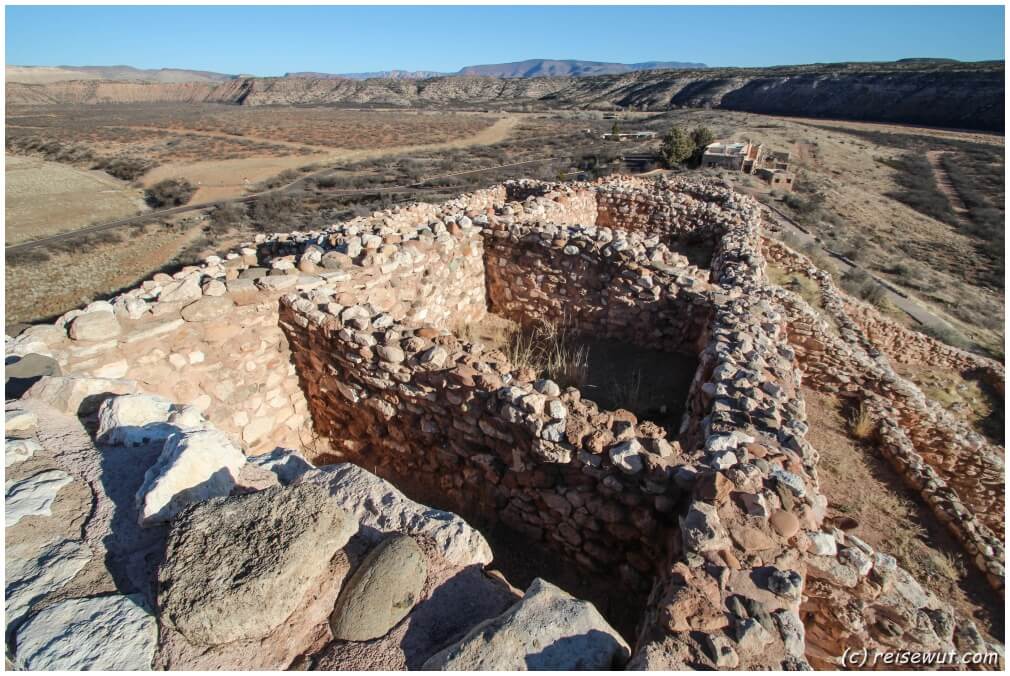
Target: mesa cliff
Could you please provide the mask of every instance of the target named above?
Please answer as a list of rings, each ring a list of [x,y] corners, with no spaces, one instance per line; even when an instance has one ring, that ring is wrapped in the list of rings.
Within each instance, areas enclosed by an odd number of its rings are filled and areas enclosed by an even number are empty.
[[[683,107],[709,107],[759,113],[903,123],[1000,131],[1004,129],[1004,62],[968,63],[821,64],[754,69],[721,69],[646,71],[588,77],[542,77],[523,79],[504,79],[484,77],[440,77],[424,79],[243,78],[222,82],[158,83],[95,81],[71,81],[42,84],[8,83],[6,91],[7,105],[90,104],[168,102],[249,105],[330,105],[420,107],[527,107],[610,109],[616,106],[659,111]]]

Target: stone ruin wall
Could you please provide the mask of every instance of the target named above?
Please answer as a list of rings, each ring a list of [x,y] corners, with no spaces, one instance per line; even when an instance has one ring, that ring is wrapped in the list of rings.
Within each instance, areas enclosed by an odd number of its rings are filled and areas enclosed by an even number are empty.
[[[657,573],[673,537],[656,534],[675,527],[671,515],[679,494],[672,480],[675,452],[658,426],[638,422],[628,411],[601,411],[572,388],[563,393],[555,384],[510,378],[513,367],[502,354],[460,340],[436,323],[418,324],[397,313],[374,315],[375,307],[325,305],[305,296],[284,298],[281,313],[310,402],[317,431],[331,438],[340,455],[429,494],[463,513],[501,521],[533,540],[557,548],[589,570],[617,574],[630,587],[644,589]],[[685,347],[675,310],[685,310],[675,276],[653,268],[640,237],[614,240],[612,232],[549,226],[550,238],[516,222],[539,217],[543,210],[512,203],[494,215],[471,212],[484,228],[490,308],[515,319],[564,319],[556,301],[585,311],[577,328],[628,337],[636,330],[655,347]],[[552,283],[523,285],[508,267],[513,256],[528,256],[540,276],[552,276]],[[587,270],[600,274],[607,263],[608,301],[586,294]],[[447,282],[447,288],[484,288],[484,275]],[[673,264],[675,255],[652,241],[652,255]],[[631,459],[611,458],[604,451],[622,443]],[[564,220],[562,201],[540,204]],[[525,306],[511,288],[529,291]],[[638,455],[637,448],[650,448],[656,457]],[[645,483],[627,477],[645,471]],[[441,260],[435,267],[450,268],[451,260]]]
[[[655,239],[634,242],[644,250],[635,257],[613,250],[613,232],[608,228],[548,225],[541,227],[511,225],[498,221],[491,223],[485,241],[488,300],[493,312],[525,326],[547,321],[583,334],[627,341],[646,348],[697,356],[711,317],[711,306],[705,292],[709,286],[705,275],[689,269],[686,259],[668,250]],[[621,238],[618,246],[630,246],[627,239]],[[653,257],[659,257],[660,268],[653,265]]]
[[[309,443],[312,436],[306,401],[298,384],[286,339],[278,325],[278,299],[283,292],[240,277],[241,272],[256,265],[255,251],[247,248],[244,253],[200,267],[190,266],[171,276],[160,274],[118,298],[114,304],[101,301],[63,315],[54,325],[32,327],[15,340],[15,353],[34,352],[54,356],[63,372],[108,379],[113,390],[121,380],[137,381],[144,390],[199,409],[214,424],[239,440],[251,455],[278,447],[297,448]],[[293,285],[298,277],[286,276],[272,278],[270,283]]]
[[[1005,585],[1005,555],[1002,537],[1005,500],[1003,449],[988,441],[961,420],[926,398],[913,383],[893,371],[886,355],[874,348],[867,335],[887,336],[890,355],[901,354],[905,363],[923,363],[966,373],[989,372],[989,378],[1003,382],[1003,368],[994,362],[941,344],[897,325],[861,303],[843,297],[826,273],[816,269],[807,258],[767,239],[764,246],[770,258],[790,271],[803,273],[818,282],[825,308],[840,329],[834,332],[818,314],[795,295],[782,291],[780,301],[790,314],[790,340],[796,347],[807,381],[823,391],[833,391],[866,405],[876,424],[881,452],[965,548],[974,565],[985,575],[992,587],[1002,593]],[[906,339],[910,349],[906,352],[900,347]],[[848,315],[855,308],[856,322]]]
[[[24,353],[42,345],[68,369],[134,377],[133,370],[153,366],[142,387],[186,403],[203,403],[211,421],[242,439],[253,420],[235,419],[235,412],[264,404],[239,388],[264,384],[279,372],[292,409],[311,414],[294,436],[324,436],[334,448],[317,451],[320,461],[347,456],[380,473],[406,474],[460,502],[464,513],[487,507],[532,539],[542,538],[587,568],[616,572],[626,585],[653,585],[631,666],[642,668],[751,668],[837,665],[844,644],[884,645],[872,625],[880,607],[917,632],[914,644],[933,650],[965,645],[974,625],[956,619],[883,553],[872,551],[856,537],[821,527],[826,503],[817,485],[817,452],[807,443],[800,378],[838,389],[838,382],[818,381],[804,323],[811,311],[765,284],[759,209],[754,201],[711,183],[614,178],[583,184],[506,184],[445,203],[392,209],[318,232],[268,236],[205,266],[153,280],[113,300],[111,314],[126,331],[117,341],[68,338],[62,326],[37,328],[13,342]],[[448,328],[511,302],[516,317],[558,313],[560,307],[512,269],[523,256],[557,289],[579,286],[593,266],[612,266],[621,314],[610,309],[611,299],[576,292],[579,302],[608,310],[586,315],[620,333],[620,323],[672,318],[652,311],[657,293],[689,312],[672,334],[653,325],[653,340],[700,353],[680,444],[664,440],[661,430],[622,411],[602,411],[570,390],[515,375],[503,358],[453,337]],[[667,251],[692,233],[715,239],[710,277]],[[617,223],[629,229],[620,239],[633,243],[620,264],[603,262],[599,233]],[[199,394],[165,375],[174,367],[187,376],[202,362],[189,354],[212,344],[204,353],[221,365],[195,381]],[[262,450],[298,442],[283,428],[246,446]],[[240,386],[219,403],[212,398],[225,373]],[[825,346],[838,337],[825,326],[814,326]],[[930,490],[943,481],[925,464]],[[123,358],[128,371],[101,370]],[[252,358],[233,348],[244,337]],[[167,292],[187,287],[184,303]],[[197,302],[210,319],[195,320]],[[662,231],[654,243],[651,217]],[[567,235],[549,240],[533,231]]]

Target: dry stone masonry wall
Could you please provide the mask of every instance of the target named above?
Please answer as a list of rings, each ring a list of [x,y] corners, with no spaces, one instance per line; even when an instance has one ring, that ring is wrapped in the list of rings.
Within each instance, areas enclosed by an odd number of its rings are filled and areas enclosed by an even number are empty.
[[[482,536],[453,514],[434,516],[361,467],[390,480],[406,492],[484,523],[494,521],[559,554],[568,565],[605,576],[621,589],[649,591],[628,664],[636,669],[839,667],[844,647],[988,648],[975,627],[918,586],[888,555],[823,524],[827,502],[817,482],[818,451],[807,442],[802,383],[862,399],[877,422],[882,449],[968,549],[995,588],[1003,588],[1003,549],[989,514],[1003,514],[1002,452],[935,406],[891,369],[886,356],[903,339],[899,331],[841,294],[807,260],[762,237],[758,203],[721,185],[702,181],[616,177],[591,183],[511,182],[445,202],[393,208],[318,231],[259,236],[236,251],[166,276],[8,340],[8,355],[51,355],[56,363],[8,415],[8,464],[30,462],[49,443],[25,416],[99,415],[96,440],[107,447],[153,446],[148,473],[134,478],[136,529],[172,527],[168,561],[157,572],[166,582],[156,600],[160,642],[144,645],[146,663],[172,668],[394,668],[463,665],[476,644],[516,620],[552,627],[551,608],[572,608],[602,642],[576,651],[610,667],[629,660],[628,646],[592,609],[538,580],[523,598],[479,572],[493,556]],[[526,325],[549,320],[575,332],[690,356],[697,363],[677,437],[623,409],[605,410],[572,387],[561,388],[457,330],[491,312]],[[282,536],[297,548],[311,588],[285,589],[276,572],[295,564],[268,547],[255,559],[228,548],[213,572],[199,565],[205,543],[222,546],[212,525],[223,520],[255,540],[271,541],[268,514],[290,514]],[[376,628],[347,624],[368,594],[360,567],[399,577],[383,588],[381,604],[422,603]],[[766,282],[765,256],[819,280],[831,326],[799,299]],[[477,571],[466,598],[481,599],[476,629],[441,614],[436,584],[469,584],[466,570]],[[920,341],[913,358],[963,369],[987,369],[1002,391],[1002,368]],[[250,567],[285,604],[226,593],[225,577]],[[448,633],[423,645],[405,639],[404,627],[427,617]],[[257,607],[254,616],[216,625],[206,620],[221,608]],[[526,645],[520,655],[488,654],[486,664],[542,664]],[[355,538],[382,530],[415,538],[379,547]],[[202,608],[185,590],[213,577],[221,580]],[[62,476],[38,489],[59,492]]]
[[[1005,501],[1004,450],[970,428],[967,424],[925,397],[916,385],[895,373],[887,357],[867,335],[893,336],[886,344],[893,347],[905,334],[911,349],[902,359],[965,371],[989,372],[991,380],[1003,381],[1003,368],[989,360],[951,348],[897,326],[852,298],[845,301],[828,274],[815,268],[806,258],[777,243],[765,241],[771,258],[789,270],[804,273],[819,283],[823,305],[838,330],[834,332],[824,319],[797,296],[779,289],[779,301],[789,314],[789,337],[795,346],[808,382],[820,389],[855,398],[864,405],[876,423],[882,452],[965,548],[971,560],[1001,594],[1005,585],[1005,556],[1003,538]],[[858,323],[849,317],[849,308],[857,308]]]

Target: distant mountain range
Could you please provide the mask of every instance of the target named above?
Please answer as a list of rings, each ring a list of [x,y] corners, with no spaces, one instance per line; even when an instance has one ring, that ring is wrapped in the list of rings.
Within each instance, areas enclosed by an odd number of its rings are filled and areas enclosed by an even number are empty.
[[[220,82],[233,79],[237,76],[205,71],[166,68],[158,69],[140,69],[125,65],[111,66],[15,66],[7,65],[6,70],[6,82],[37,84],[77,80],[140,81],[163,83],[204,82]]]
[[[707,68],[704,63],[654,61],[630,64],[574,60],[531,59],[517,62],[469,66],[461,69],[454,75],[508,78],[555,77],[576,77],[620,74],[637,71],[672,69],[694,69]]]
[[[289,78],[365,80],[370,79],[413,80],[456,76],[510,78],[554,77],[576,77],[619,74],[637,71],[667,69],[705,68],[701,63],[655,61],[630,64],[575,60],[532,59],[518,62],[467,66],[455,72],[393,70],[355,73],[289,72],[283,76]],[[140,69],[128,66],[6,66],[6,82],[34,84],[79,80],[139,81],[162,83],[204,82],[221,82],[250,76],[225,74],[207,71],[165,68],[161,69]]]
[[[334,74],[328,73],[307,71],[286,73],[283,77],[292,78],[333,79],[350,79],[355,80],[378,79],[405,80],[419,80],[450,75],[444,72],[432,71],[420,71],[388,70],[384,71]]]
[[[8,81],[5,94],[8,107],[18,105],[145,103],[214,103],[249,106],[266,105],[326,105],[442,109],[546,110],[569,109],[662,111],[677,108],[719,108],[764,114],[889,122],[1004,131],[1005,62],[963,62],[929,59],[913,59],[900,62],[814,64],[760,68],[712,68],[645,70],[603,75],[550,77],[517,66],[497,73],[519,73],[517,77],[471,77],[443,76],[424,79],[353,79],[346,77],[226,77],[225,81],[132,81],[98,80],[90,70],[91,80],[31,82]],[[129,73],[164,78],[186,77],[186,71],[137,71],[119,68],[120,78]],[[214,78],[216,74],[196,73],[197,78]]]

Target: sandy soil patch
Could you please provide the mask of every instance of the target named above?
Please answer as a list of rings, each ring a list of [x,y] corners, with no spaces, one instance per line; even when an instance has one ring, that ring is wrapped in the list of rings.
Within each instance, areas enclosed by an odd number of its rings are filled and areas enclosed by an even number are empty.
[[[7,244],[15,243],[38,237],[72,230],[93,223],[113,220],[134,214],[144,209],[142,191],[128,187],[121,182],[101,172],[84,170],[35,158],[20,157],[7,154],[5,174],[6,201],[5,210]]]

